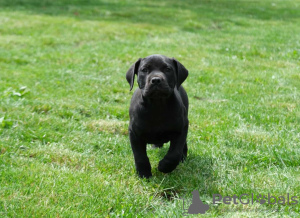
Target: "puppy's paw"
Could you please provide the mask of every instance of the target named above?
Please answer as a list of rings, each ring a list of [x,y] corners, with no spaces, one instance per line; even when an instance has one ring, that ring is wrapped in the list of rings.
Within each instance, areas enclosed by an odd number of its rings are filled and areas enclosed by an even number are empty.
[[[136,161],[135,163],[136,167],[136,171],[139,176],[139,177],[144,178],[150,178],[152,175],[151,170],[151,166],[149,160],[147,161],[142,160],[144,161]],[[147,156],[146,158],[148,159]]]
[[[160,161],[158,166],[158,170],[161,172],[166,173],[168,173],[172,172],[177,166],[178,164],[177,160],[176,162],[167,160],[165,159],[164,159]]]
[[[139,171],[138,174],[140,178],[144,178],[148,179],[148,178],[152,177],[152,175],[151,171]]]

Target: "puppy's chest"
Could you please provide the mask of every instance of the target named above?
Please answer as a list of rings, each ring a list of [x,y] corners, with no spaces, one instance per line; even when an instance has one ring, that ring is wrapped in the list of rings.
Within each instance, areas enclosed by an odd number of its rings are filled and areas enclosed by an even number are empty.
[[[144,132],[141,136],[147,143],[155,144],[158,143],[165,143],[171,140],[175,136],[179,134],[177,132],[169,131],[156,131],[154,128],[153,131]]]
[[[159,137],[162,136],[171,135],[182,130],[183,124],[183,119],[179,116],[169,116],[165,114],[164,115],[160,114],[161,115],[145,115],[140,121],[142,122],[138,122],[134,124],[142,133],[146,135]]]
[[[159,131],[163,131],[172,129],[176,129],[177,126],[181,126],[183,120],[181,119],[182,117],[180,113],[179,112],[169,111],[163,111],[154,113],[156,112],[143,113],[140,117],[143,121],[142,123],[146,126],[157,129]]]
[[[182,123],[176,119],[167,121],[163,119],[159,120],[158,119],[154,120],[149,120],[147,121],[147,118],[138,128],[140,132],[140,136],[148,142],[146,143],[154,143],[152,144],[159,143],[164,143],[170,141],[170,139],[179,134],[182,130]]]

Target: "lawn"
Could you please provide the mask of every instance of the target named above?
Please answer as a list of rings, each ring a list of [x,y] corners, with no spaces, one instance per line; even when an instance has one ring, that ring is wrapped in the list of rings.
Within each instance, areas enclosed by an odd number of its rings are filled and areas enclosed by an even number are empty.
[[[192,190],[198,190],[202,201],[210,207],[203,217],[299,217],[300,210],[300,1],[227,1],[223,0],[199,1],[162,0],[140,1],[109,1],[91,0],[87,1],[47,0],[0,0],[0,217],[179,217],[183,216],[182,199],[185,198],[185,209],[191,204]],[[190,102],[188,143],[189,149],[187,161],[170,174],[163,174],[157,170],[158,163],[168,149],[168,144],[161,149],[148,149],[153,176],[150,180],[137,178],[128,136],[129,106],[132,93],[125,77],[126,71],[139,58],[151,54],[163,54],[178,59],[189,71],[189,76],[183,84],[188,93]],[[228,196],[247,194],[265,195],[269,193],[277,198],[288,195],[297,197],[298,203],[293,205],[286,202],[279,204],[213,204],[213,194]]]

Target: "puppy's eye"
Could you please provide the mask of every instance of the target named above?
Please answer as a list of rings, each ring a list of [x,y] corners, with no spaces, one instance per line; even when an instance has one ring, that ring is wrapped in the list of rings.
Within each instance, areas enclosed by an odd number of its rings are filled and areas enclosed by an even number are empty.
[[[173,70],[169,67],[166,67],[165,70],[167,72],[171,72]]]
[[[144,68],[140,70],[145,73],[149,71],[148,70],[147,68]]]

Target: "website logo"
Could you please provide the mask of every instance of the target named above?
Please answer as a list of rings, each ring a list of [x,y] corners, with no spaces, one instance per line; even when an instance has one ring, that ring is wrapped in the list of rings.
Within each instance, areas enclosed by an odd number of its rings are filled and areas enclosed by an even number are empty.
[[[293,205],[298,204],[297,196],[292,196],[288,193],[284,195],[278,197],[272,196],[269,192],[268,195],[256,195],[252,194],[242,194],[238,196],[237,195],[229,196],[224,196],[224,197],[220,194],[213,194],[212,197],[212,204],[214,205],[222,203],[227,205],[234,204],[236,205],[241,204],[245,205],[250,204],[255,204],[255,203],[272,205],[276,204],[287,205]],[[183,203],[183,215],[186,216],[189,214],[205,214],[208,209],[209,211],[209,205],[204,204],[201,200],[199,194],[200,193],[196,190],[195,190],[190,193],[193,195],[192,200],[192,204],[187,208],[185,208],[184,201],[182,197]]]
[[[187,212],[189,214],[205,214],[209,207],[208,205],[204,204],[203,203],[200,198],[199,193],[197,190],[193,190],[195,191],[192,191],[193,198],[192,199],[192,203],[188,209],[185,209],[184,206],[184,198],[183,201],[183,211],[184,211],[183,215],[187,216]]]

